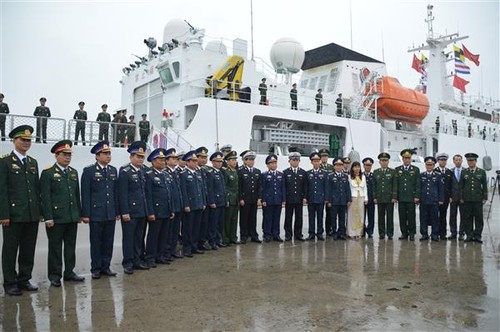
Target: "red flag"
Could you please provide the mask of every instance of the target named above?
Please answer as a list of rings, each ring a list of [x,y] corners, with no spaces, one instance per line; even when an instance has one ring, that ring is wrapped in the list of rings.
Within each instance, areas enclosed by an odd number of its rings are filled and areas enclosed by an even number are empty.
[[[473,54],[466,48],[464,44],[462,44],[462,48],[464,56],[471,61],[475,63],[476,66],[479,66],[480,62],[479,61],[479,56],[481,55],[477,54],[478,55]]]
[[[453,84],[454,87],[458,89],[464,93],[466,93],[465,86],[470,82],[464,79],[463,79],[456,75],[454,75]]]
[[[415,54],[413,55],[412,68],[415,69],[418,73],[422,73],[421,62],[416,56]]]

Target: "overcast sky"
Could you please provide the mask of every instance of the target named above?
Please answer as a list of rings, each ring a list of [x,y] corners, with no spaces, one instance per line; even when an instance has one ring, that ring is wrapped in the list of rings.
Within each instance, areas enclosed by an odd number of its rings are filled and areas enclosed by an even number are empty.
[[[72,117],[80,100],[85,101],[90,120],[94,120],[103,103],[109,104],[111,110],[120,108],[122,68],[135,60],[132,54],[145,55],[148,51],[142,39],[152,36],[161,43],[164,25],[172,18],[185,19],[197,28],[205,28],[207,36],[216,37],[250,39],[250,0],[232,1],[225,0],[139,1],[0,1],[0,91],[5,94],[12,113],[31,115],[41,96],[46,96],[54,117]],[[386,62],[389,75],[397,77],[405,86],[414,87],[418,82],[419,76],[411,67],[412,55],[406,52],[409,46],[421,44],[425,41],[427,26],[425,21],[427,1],[394,1],[352,0],[353,50]],[[269,51],[274,41],[282,37],[292,37],[300,41],[306,50],[333,42],[350,48],[349,1],[283,0],[254,0],[254,47],[256,55],[269,61]],[[469,92],[499,99],[500,55],[499,0],[491,1],[456,1],[434,2],[434,31],[443,34],[455,32],[471,36],[464,43],[471,52],[480,54],[481,65],[477,67],[469,62],[472,73],[463,77],[471,81],[467,88]],[[384,60],[381,52],[384,47]]]

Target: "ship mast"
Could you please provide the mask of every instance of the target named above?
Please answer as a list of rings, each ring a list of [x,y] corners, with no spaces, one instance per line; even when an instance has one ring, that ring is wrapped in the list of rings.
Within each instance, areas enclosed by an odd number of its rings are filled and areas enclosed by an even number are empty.
[[[455,102],[451,78],[453,74],[447,73],[446,66],[447,62],[454,60],[454,54],[445,52],[447,46],[461,40],[468,38],[468,36],[464,36],[460,37],[458,33],[449,34],[444,36],[434,35],[433,24],[434,19],[433,12],[433,5],[429,4],[427,7],[427,17],[425,20],[428,29],[426,41],[427,45],[423,44],[418,47],[409,49],[408,52],[411,53],[419,51],[429,51],[428,61],[424,66],[427,76],[427,94],[430,104],[430,110],[425,122],[433,122],[438,114],[438,108],[440,102]]]

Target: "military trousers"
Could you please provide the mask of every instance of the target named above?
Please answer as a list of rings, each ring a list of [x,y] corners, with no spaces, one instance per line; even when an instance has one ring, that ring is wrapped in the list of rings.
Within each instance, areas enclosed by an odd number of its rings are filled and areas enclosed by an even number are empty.
[[[373,236],[374,229],[375,215],[375,205],[373,202],[369,203],[365,205],[364,222],[365,226],[364,227],[364,231],[365,235],[372,236]]]
[[[336,237],[337,238],[344,237],[346,233],[346,221],[347,205],[332,205],[331,210],[332,223],[333,231]],[[338,219],[338,224],[337,222]]]
[[[285,219],[284,223],[285,237],[290,240],[293,236],[296,240],[303,237],[302,231],[303,225],[303,203],[298,203],[288,204],[287,202],[285,209]],[[295,222],[292,230],[293,217],[295,214]]]
[[[265,237],[270,238],[276,238],[280,236],[280,219],[281,215],[282,205],[268,205],[263,208],[263,232]]]
[[[232,243],[236,243],[237,239],[238,214],[238,209],[239,211],[238,205],[231,205],[225,209],[224,222],[222,236],[222,241],[227,244]]]
[[[143,142],[147,143],[149,135],[149,133],[142,133],[141,131],[140,136],[140,140]]]
[[[59,280],[63,276],[66,278],[71,278],[74,274],[73,270],[75,266],[76,258],[75,251],[78,223],[73,222],[71,223],[56,223],[50,228],[46,228],[47,232],[49,249],[48,252],[48,276],[49,280]],[[63,256],[64,258],[64,275],[62,274],[63,262]],[[64,254],[63,251],[63,243],[64,245]]]
[[[37,117],[36,126],[36,142],[39,143],[42,139],[45,144],[47,137],[47,118],[45,117]]]
[[[39,222],[11,222],[9,226],[3,226],[2,267],[4,279],[4,286],[9,286],[21,282],[29,281],[32,276],[32,272],[34,264],[34,258]],[[18,272],[16,272],[16,258],[18,265]]]
[[[412,236],[416,234],[416,210],[414,202],[398,202],[398,207],[399,219],[401,234],[403,237],[407,237]]]
[[[167,245],[169,234],[169,226],[170,218],[158,218],[154,221],[148,221],[148,230],[146,243],[145,258],[146,263],[150,265],[157,261],[163,260],[161,253],[165,252],[165,246]]]
[[[325,212],[326,216],[325,221],[325,230],[327,235],[334,235],[334,231],[335,231],[332,226],[332,215],[331,211],[332,207],[328,207],[325,203]]]
[[[256,230],[257,212],[257,204],[253,204],[245,203],[245,205],[240,207],[240,240],[246,241],[248,237],[255,238],[259,238]]]
[[[440,205],[439,208],[439,234],[442,239],[446,238],[447,232],[447,212],[449,204],[448,202],[444,202],[444,204]]]
[[[394,210],[394,203],[377,203],[378,219],[378,227],[379,237],[385,237],[386,235],[389,237],[393,237],[394,231],[394,224],[393,220]]]
[[[309,225],[308,234],[311,236],[323,236],[324,229],[323,226],[323,221],[324,203],[308,203],[308,213]]]
[[[83,143],[83,145],[86,145],[85,140],[85,125],[84,123],[82,124],[77,123],[75,131],[75,143],[73,144],[77,145],[78,141],[78,136],[81,136],[81,140]]]
[[[433,239],[437,239],[439,236],[439,207],[437,203],[433,204],[420,204],[419,208],[420,214],[420,232],[423,237],[428,237],[428,229],[430,223],[432,227],[431,235]]]
[[[481,201],[465,201],[463,206],[464,216],[464,222],[465,220],[464,228],[467,239],[482,239],[483,223],[483,205]]]
[[[456,238],[457,234],[464,236],[465,232],[464,228],[465,224],[464,219],[463,204],[458,201],[452,201],[450,204],[450,219],[449,221],[451,236]],[[457,227],[458,223],[458,213],[460,213],[460,225],[461,226]]]
[[[167,259],[171,257],[173,255],[177,253],[177,245],[179,237],[181,224],[181,221],[183,213],[181,212],[176,212],[174,217],[169,223],[170,228],[169,232],[168,245],[165,249],[170,251],[162,253],[162,258]]]
[[[182,234],[183,248],[184,254],[191,254],[193,251],[198,250],[198,241],[200,230],[200,226],[202,215],[203,210],[200,209],[184,213],[184,217],[182,223]]]
[[[141,257],[143,254],[143,244],[144,246],[143,235],[144,231],[146,222],[146,217],[140,218],[133,218],[128,222],[124,222],[122,219],[122,247],[123,255],[122,266],[126,269],[131,269],[133,268],[141,263]]]
[[[98,273],[109,269],[112,257],[116,221],[114,220],[102,221],[90,221],[89,225],[90,235],[91,273]]]
[[[200,222],[199,221],[198,226],[199,232],[198,230],[197,235],[193,240],[198,243],[198,249],[202,250],[203,248],[203,244],[208,241],[209,237],[208,233],[209,225],[209,207],[206,207],[202,212]]]
[[[4,115],[0,115],[0,130],[1,140],[4,141],[5,141],[6,138],[5,131],[6,116]]]
[[[212,247],[221,243],[222,241],[222,232],[225,208],[225,206],[221,206],[223,207],[209,208],[209,233],[208,239],[209,243]]]
[[[109,139],[109,125],[107,124],[100,124],[99,127],[98,140],[100,141],[104,140],[108,141]]]

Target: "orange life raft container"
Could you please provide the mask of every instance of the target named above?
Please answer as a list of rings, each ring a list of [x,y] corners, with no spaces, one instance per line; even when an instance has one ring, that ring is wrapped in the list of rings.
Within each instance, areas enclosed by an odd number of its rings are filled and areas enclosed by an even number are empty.
[[[426,95],[410,88],[403,87],[395,77],[384,76],[381,80],[377,80],[377,91],[380,95],[377,101],[378,117],[383,119],[394,120],[416,124],[421,124],[422,120],[427,116],[429,109],[429,102]],[[370,91],[373,81],[367,87],[367,93]]]

